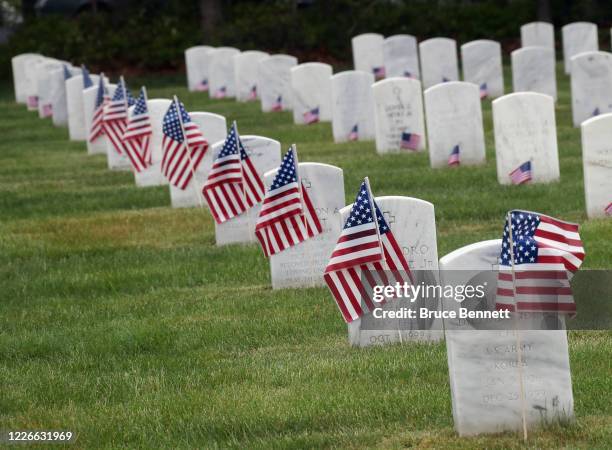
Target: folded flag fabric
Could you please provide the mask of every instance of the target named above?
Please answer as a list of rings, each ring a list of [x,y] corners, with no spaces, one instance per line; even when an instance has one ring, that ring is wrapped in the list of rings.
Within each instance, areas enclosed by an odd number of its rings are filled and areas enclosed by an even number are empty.
[[[67,65],[68,64],[63,64],[63,70],[64,80],[70,79],[72,76],[71,72]]]
[[[271,109],[276,112],[281,111],[283,110],[282,97],[282,95],[279,95],[275,100],[273,104]]]
[[[222,99],[226,97],[227,93],[227,88],[224,86],[222,86],[216,91],[214,97],[218,99]]]
[[[479,89],[480,93],[480,98],[482,99],[488,97],[488,91],[487,84],[486,82],[481,84]]]
[[[377,205],[369,187],[367,177],[361,184],[359,191],[324,274],[324,278],[346,322],[351,322],[363,316],[375,307],[371,292],[375,286],[387,286],[397,283],[412,283],[412,277],[409,266],[398,243],[395,238],[389,225]]]
[[[314,123],[319,122],[319,107],[318,107],[311,109],[303,113],[304,121],[305,124],[310,124]]]
[[[460,149],[459,145],[455,145],[452,150],[450,155],[448,159],[448,165],[451,166],[456,166],[460,165]]]
[[[497,309],[507,309],[520,312],[554,312],[575,314],[576,309],[569,281],[582,264],[585,253],[579,233],[579,226],[545,215],[527,211],[515,210],[509,212],[504,228],[499,265],[496,305]]]
[[[128,89],[124,79],[121,77],[118,83],[112,98],[108,101],[104,107],[104,115],[103,120],[104,132],[107,136],[111,144],[117,153],[121,155],[125,153],[124,148],[123,137],[127,124],[128,108],[133,105],[135,101]]]
[[[215,159],[211,170],[202,191],[207,203],[216,222],[221,224],[246,211],[262,201],[265,189],[261,175],[257,171],[239,136],[236,123],[234,122],[221,150]]]
[[[351,130],[348,136],[348,140],[351,141],[357,141],[359,137],[358,130],[358,124],[355,124]]]
[[[104,82],[104,74],[101,74],[98,84],[98,88],[94,108],[94,112],[90,129],[89,138],[89,142],[92,143],[105,133],[104,120],[104,110],[107,103],[109,101],[108,92]]]
[[[262,246],[264,254],[268,257],[315,236],[322,233],[322,225],[317,215],[307,190],[299,178],[299,173],[296,149],[293,145],[285,155],[270,188],[266,193],[256,224],[255,233]]]
[[[523,163],[509,174],[512,184],[518,185],[526,183],[532,180],[532,171],[531,160]]]
[[[172,185],[182,190],[186,189],[198,168],[208,148],[208,143],[197,125],[193,122],[182,104],[175,97],[164,117],[162,128],[163,133],[162,140],[162,148],[163,154],[161,164],[162,173]]]
[[[150,141],[152,133],[152,128],[148,111],[146,90],[143,86],[139,96],[136,101],[131,115],[127,120],[125,131],[123,135],[124,148],[135,171],[140,172],[149,167],[152,162],[151,158]]]
[[[198,83],[197,82],[196,88],[195,86],[196,91],[203,92],[209,91],[207,90],[209,89],[208,80],[205,78]]]
[[[415,133],[406,132],[402,132],[400,144],[400,148],[413,151],[418,151],[421,140],[421,136]]]
[[[249,91],[248,100],[256,100],[257,98],[257,89],[256,85],[253,85]]]
[[[612,216],[612,202],[610,202],[606,207],[604,210],[605,214],[609,216]]]

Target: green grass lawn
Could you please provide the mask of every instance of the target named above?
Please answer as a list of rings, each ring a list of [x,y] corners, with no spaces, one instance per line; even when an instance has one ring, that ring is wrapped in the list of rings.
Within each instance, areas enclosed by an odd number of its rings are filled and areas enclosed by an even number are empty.
[[[107,171],[105,156],[87,156],[84,143],[68,141],[68,133],[13,102],[12,86],[4,83],[0,91],[0,430],[65,429],[78,434],[75,448],[301,448],[305,447],[380,448],[418,447],[503,448],[524,446],[515,433],[466,439],[456,437],[453,427],[445,345],[412,344],[360,349],[348,346],[346,326],[326,288],[271,291],[268,264],[256,245],[215,248],[212,216],[200,209],[171,210],[168,187],[136,188],[131,174]],[[190,111],[211,111],[237,121],[242,134],[259,134],[279,140],[284,148],[296,142],[301,160],[329,163],[344,168],[346,199],[351,202],[362,178],[369,175],[375,195],[405,195],[427,200],[435,204],[439,257],[468,243],[500,237],[505,212],[513,207],[534,210],[582,224],[581,233],[587,253],[584,268],[612,267],[612,220],[586,220],[579,129],[572,128],[568,80],[560,68],[557,119],[561,182],[547,185],[504,187],[497,185],[490,101],[483,102],[488,162],[484,167],[432,171],[426,154],[377,156],[373,142],[333,144],[330,123],[306,127],[293,125],[290,113],[261,114],[258,105],[208,100],[206,95],[186,92],[182,76],[129,81],[133,88],[146,81],[150,98],[179,95]],[[571,332],[570,352],[577,422],[570,427],[532,432],[528,447],[609,448],[612,441],[612,335],[608,332]]]

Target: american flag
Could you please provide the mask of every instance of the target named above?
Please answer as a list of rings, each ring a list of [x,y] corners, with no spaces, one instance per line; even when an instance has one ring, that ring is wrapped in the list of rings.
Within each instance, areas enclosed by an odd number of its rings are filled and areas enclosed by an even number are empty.
[[[381,67],[374,67],[373,70],[372,68],[375,79],[378,80],[385,78],[385,74],[386,74],[384,66],[379,66]]]
[[[581,265],[585,255],[577,224],[565,222],[542,214],[517,210],[510,212],[504,228],[499,265],[496,305],[497,309],[506,309],[525,312],[530,311],[575,313],[576,307],[573,298],[569,280]]]
[[[64,80],[70,79],[72,76],[71,72],[67,65],[68,64],[63,64],[63,70]]]
[[[348,136],[348,140],[351,141],[357,141],[359,137],[358,132],[358,124],[355,124],[351,130]]]
[[[479,88],[480,94],[480,98],[482,99],[488,97],[488,92],[487,83],[485,82],[481,84]]]
[[[85,66],[86,65],[82,65],[81,68],[82,68],[83,84],[83,89],[86,89],[90,87],[93,87],[94,84],[92,80],[88,70]]]
[[[208,148],[208,143],[202,134],[198,126],[192,122],[189,115],[182,104],[175,97],[164,117],[162,128],[163,132],[162,143],[163,154],[161,164],[162,172],[171,184],[183,190],[187,187],[195,172],[198,168]]]
[[[227,93],[227,89],[226,86],[223,86],[216,90],[214,97],[217,99],[221,99],[225,98]]]
[[[513,184],[518,185],[525,183],[532,180],[532,174],[531,161],[527,161],[522,164],[511,172],[509,175]]]
[[[293,145],[284,157],[271,186],[265,196],[256,224],[255,233],[262,246],[264,253],[268,257],[306,240],[322,232],[322,226],[311,200],[307,190],[299,178],[297,157],[295,147]]]
[[[366,179],[361,185],[360,189],[325,271],[324,278],[346,322],[352,322],[373,309],[374,303],[369,293],[375,285],[390,285],[396,283],[412,282],[412,277],[408,264],[388,224],[373,198]],[[376,217],[375,222],[373,210]]]
[[[95,142],[97,138],[104,134],[105,130],[104,125],[104,109],[106,104],[109,100],[107,90],[104,83],[104,74],[100,75],[96,99],[94,109],[94,113],[90,129],[89,142],[91,143]]]
[[[205,78],[196,84],[195,89],[197,91],[204,92],[208,91],[209,87],[207,78]]]
[[[145,88],[142,86],[140,94],[136,102],[131,115],[128,119],[124,134],[123,135],[124,148],[129,157],[135,171],[139,172],[147,168],[152,163],[151,158],[150,141],[152,130],[147,104],[147,97]]]
[[[410,71],[406,70],[405,69],[403,73],[404,77],[406,77],[414,79],[416,78]]]
[[[272,106],[271,110],[276,112],[281,111],[283,110],[282,97],[282,95],[278,95],[278,96]]]
[[[27,97],[27,106],[28,110],[32,111],[33,110],[37,110],[38,108],[38,100],[39,100],[37,95],[31,95]]]
[[[220,224],[244,212],[262,201],[265,189],[261,175],[257,171],[240,139],[235,121],[220,151],[214,162],[202,191],[204,196],[216,222]]]
[[[448,159],[448,165],[451,166],[456,166],[460,165],[460,149],[459,145],[455,145],[452,150],[450,155]]]
[[[304,123],[307,124],[311,124],[319,122],[319,107],[318,107],[311,109],[303,113]]]
[[[48,117],[52,116],[52,104],[48,103],[46,103],[42,105],[42,113],[43,117]]]
[[[418,150],[421,140],[421,136],[415,133],[406,132],[402,132],[401,136],[400,145],[400,149],[406,149],[414,151]]]
[[[123,136],[127,125],[128,107],[133,105],[135,101],[128,89],[123,77],[121,77],[111,100],[107,102],[104,108],[104,132],[109,139],[113,147],[118,154],[124,154]]]
[[[605,214],[610,216],[611,214],[612,216],[612,202],[610,202],[606,207],[604,210]]]
[[[592,115],[594,117],[600,115],[600,109],[597,107],[596,107],[593,112]]]
[[[442,82],[449,82],[450,80],[450,79],[444,76],[442,78]]]
[[[256,100],[257,98],[257,86],[255,85],[253,85],[249,91],[248,100]]]

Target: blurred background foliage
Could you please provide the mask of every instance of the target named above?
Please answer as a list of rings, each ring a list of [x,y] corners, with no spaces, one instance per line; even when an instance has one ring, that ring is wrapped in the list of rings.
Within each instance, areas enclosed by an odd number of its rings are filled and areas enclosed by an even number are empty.
[[[187,48],[201,43],[234,46],[243,50],[259,49],[274,53],[291,53],[302,61],[313,60],[326,61],[340,67],[351,64],[350,37],[365,32],[378,32],[387,36],[399,33],[413,34],[420,40],[436,36],[452,37],[463,43],[474,39],[487,38],[500,41],[506,53],[520,46],[519,29],[522,24],[536,20],[552,21],[557,28],[557,41],[560,46],[560,26],[578,20],[592,21],[599,24],[603,49],[610,49],[609,28],[612,17],[612,2],[605,0],[365,0],[268,0],[260,1],[238,0],[126,0],[48,0],[44,1],[0,0],[2,25],[7,36],[0,46],[0,76],[5,77],[10,74],[10,57],[23,52],[34,51],[79,63],[87,63],[93,70],[149,72],[182,70],[184,63],[183,51]]]

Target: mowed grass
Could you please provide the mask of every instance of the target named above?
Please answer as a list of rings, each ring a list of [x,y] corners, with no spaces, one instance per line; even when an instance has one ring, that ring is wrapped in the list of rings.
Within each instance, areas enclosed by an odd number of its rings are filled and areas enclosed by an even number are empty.
[[[298,448],[310,447],[379,448],[423,447],[504,448],[525,446],[515,433],[459,439],[453,429],[445,345],[412,344],[363,349],[348,346],[346,327],[326,288],[271,291],[268,264],[257,246],[214,247],[214,224],[209,214],[199,209],[171,210],[168,187],[136,188],[131,174],[108,172],[104,156],[87,156],[83,142],[69,142],[67,129],[58,129],[13,102],[11,85],[3,84],[0,97],[0,429],[24,430],[61,429],[77,433],[75,448]],[[560,95],[556,111],[562,182],[545,185],[501,187],[496,178],[490,101],[483,102],[488,162],[484,167],[430,170],[427,154],[377,156],[373,142],[333,144],[330,123],[306,127],[293,125],[290,113],[261,114],[258,105],[209,100],[206,95],[187,93],[182,76],[130,81],[133,88],[146,81],[150,98],[179,95],[190,111],[212,111],[237,121],[242,134],[259,134],[279,140],[284,148],[296,142],[301,161],[318,161],[343,167],[347,202],[351,202],[362,178],[369,175],[375,195],[404,195],[428,200],[435,205],[439,257],[468,243],[500,237],[504,213],[511,208],[531,209],[580,223],[587,254],[584,268],[610,268],[612,259],[612,221],[586,220],[579,130],[572,127],[568,80],[559,70]],[[577,422],[570,426],[531,432],[527,447],[609,448],[612,437],[612,335],[608,332],[571,332],[570,351]]]

